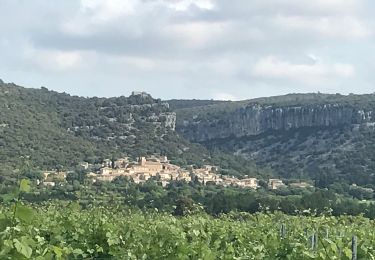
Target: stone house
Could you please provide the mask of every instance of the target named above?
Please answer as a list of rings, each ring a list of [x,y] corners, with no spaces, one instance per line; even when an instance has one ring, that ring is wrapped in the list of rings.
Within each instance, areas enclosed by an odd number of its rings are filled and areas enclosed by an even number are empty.
[[[246,178],[244,179],[238,180],[237,184],[239,185],[237,186],[243,187],[255,189],[259,188],[258,187],[258,180],[255,178]]]
[[[279,189],[279,188],[287,186],[283,183],[283,181],[279,179],[269,179],[268,183],[268,187],[273,190]]]

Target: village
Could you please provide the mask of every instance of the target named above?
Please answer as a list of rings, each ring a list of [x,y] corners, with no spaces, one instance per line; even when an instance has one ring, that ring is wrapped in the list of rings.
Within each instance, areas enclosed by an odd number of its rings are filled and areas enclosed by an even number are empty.
[[[162,186],[166,186],[173,181],[198,182],[205,185],[209,183],[225,187],[230,186],[235,186],[243,188],[255,189],[259,188],[259,182],[257,178],[251,177],[245,175],[242,179],[232,176],[221,175],[217,166],[205,165],[200,168],[189,167],[189,169],[185,169],[171,163],[166,156],[161,156],[154,155],[147,157],[139,157],[136,161],[132,161],[127,157],[115,160],[105,159],[102,164],[99,172],[90,172],[86,175],[92,182],[103,181],[111,182],[118,177],[126,177],[138,184],[143,183],[150,179],[160,182]],[[40,184],[47,186],[55,186],[57,181],[64,181],[66,178],[66,172],[52,172],[43,172],[44,179]],[[267,183],[269,189],[276,190],[286,186],[281,179],[269,179]],[[311,186],[310,184],[303,182],[289,184],[293,187],[306,188]],[[84,170],[88,170],[90,166],[87,162],[79,164]]]

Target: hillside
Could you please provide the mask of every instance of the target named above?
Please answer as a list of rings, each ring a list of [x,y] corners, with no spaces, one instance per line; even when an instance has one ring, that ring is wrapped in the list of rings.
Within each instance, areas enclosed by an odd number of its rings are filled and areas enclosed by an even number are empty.
[[[25,161],[30,162],[34,168],[45,169],[68,168],[74,167],[80,162],[101,163],[104,158],[118,158],[122,156],[136,157],[141,155],[158,154],[167,155],[175,164],[186,166],[191,164],[200,165],[204,163],[216,163],[228,172],[238,175],[247,174],[259,175],[262,171],[251,161],[247,161],[231,156],[207,151],[203,146],[192,143],[181,137],[175,130],[176,114],[169,109],[169,104],[144,93],[136,93],[128,97],[100,98],[87,98],[74,96],[64,93],[58,93],[45,88],[37,89],[24,88],[13,84],[7,84],[0,82],[0,164],[2,174],[7,174],[15,168],[19,168]]]
[[[156,99],[145,93],[136,93],[128,97],[100,98],[87,98],[51,91],[45,88],[31,89],[0,82],[0,155],[1,175],[9,174],[12,170],[21,166],[24,161],[29,161],[35,169],[73,168],[80,162],[100,163],[104,158],[118,158],[122,156],[136,157],[141,155],[158,154],[166,155],[176,164],[181,166],[209,164],[218,165],[224,175],[279,176],[284,178],[313,179],[317,181],[317,185],[324,187],[340,182],[365,186],[375,185],[375,118],[372,113],[375,109],[375,94],[360,95],[294,94],[234,102],[228,101],[200,100],[172,100],[167,102]]]
[[[103,157],[120,156],[126,154],[136,157],[140,154],[161,153],[170,155],[179,154],[184,158],[194,157],[196,153],[202,155],[203,151],[180,138],[174,132],[176,115],[169,111],[168,104],[155,99],[148,95],[133,95],[129,97],[106,98],[86,98],[50,91],[45,88],[39,89],[29,89],[20,87],[13,84],[0,84],[0,148],[1,162],[14,166],[18,164],[21,156],[29,156],[31,161],[39,166],[54,167],[58,165],[67,166],[74,165],[83,160],[91,162],[100,161]]]
[[[210,149],[217,149],[229,153],[239,155],[245,158],[255,160],[258,164],[270,166],[278,175],[287,178],[312,178],[317,180],[318,185],[327,186],[336,182],[356,183],[362,185],[375,184],[374,178],[375,166],[375,131],[374,126],[375,94],[361,95],[292,94],[284,96],[265,98],[235,102],[229,102],[177,109],[177,131],[190,140],[199,142]]]

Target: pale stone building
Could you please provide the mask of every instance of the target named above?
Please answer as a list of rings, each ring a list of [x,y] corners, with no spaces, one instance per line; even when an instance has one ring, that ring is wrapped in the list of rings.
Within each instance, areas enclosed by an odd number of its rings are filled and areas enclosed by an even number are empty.
[[[269,188],[273,190],[279,189],[279,188],[287,186],[283,183],[283,181],[279,179],[269,179],[268,184]]]
[[[242,179],[237,182],[238,186],[243,187],[255,189],[259,188],[258,187],[258,180],[255,178],[244,178],[246,179]]]
[[[185,181],[188,182],[192,181],[192,178],[190,172],[186,171],[181,171],[178,173],[177,180],[181,181]]]
[[[157,160],[153,161],[149,161],[144,157],[140,157],[138,161],[138,164],[132,166],[129,168],[135,172],[135,173],[140,172],[146,172],[154,175],[155,177],[156,175],[156,173],[161,172],[159,171],[163,170],[163,166],[161,162]]]

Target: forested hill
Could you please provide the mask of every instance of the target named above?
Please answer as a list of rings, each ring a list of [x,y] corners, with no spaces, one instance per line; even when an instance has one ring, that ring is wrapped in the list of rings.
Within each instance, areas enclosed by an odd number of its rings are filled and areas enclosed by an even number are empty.
[[[201,143],[209,149],[220,149],[224,152],[239,155],[245,158],[255,160],[258,164],[272,167],[277,174],[285,178],[314,178],[317,184],[323,187],[331,185],[336,182],[355,183],[359,185],[375,185],[375,94],[360,95],[316,94],[292,94],[281,96],[233,102],[226,102],[203,105],[193,105],[197,102],[191,101],[190,106],[183,101],[184,107],[176,108],[177,118],[177,131],[191,141]]]
[[[87,98],[51,91],[46,88],[37,89],[23,88],[12,83],[8,85],[0,81],[0,168],[2,173],[8,173],[17,168],[26,161],[31,163],[33,168],[46,169],[67,168],[75,166],[81,162],[100,163],[105,158],[118,158],[122,156],[136,157],[141,155],[160,154],[166,155],[175,163],[182,166],[193,164],[214,163],[221,166],[229,173],[238,175],[243,174],[257,175],[261,172],[251,161],[247,161],[234,157],[207,151],[203,146],[191,143],[178,135],[175,131],[176,114],[169,109],[169,104],[144,93],[136,93],[128,97],[102,98]]]
[[[74,165],[83,160],[91,162],[100,161],[103,157],[120,156],[125,154],[136,156],[149,153],[178,154],[183,151],[194,150],[195,147],[182,139],[176,140],[177,136],[174,131],[176,115],[169,111],[169,105],[146,94],[133,95],[129,97],[105,98],[86,98],[50,91],[46,88],[38,89],[23,88],[12,84],[0,84],[0,156],[2,164],[18,165],[21,156],[28,156],[34,164],[45,167],[68,166]],[[187,157],[202,153],[193,151],[182,153]]]
[[[176,165],[187,166],[191,164],[200,165],[206,163],[218,165],[222,173],[231,175],[270,176],[275,175],[286,178],[299,178],[314,179],[319,186],[327,186],[337,182],[356,183],[363,186],[375,183],[375,94],[359,95],[293,94],[283,96],[233,102],[229,101],[199,100],[173,100],[166,102],[144,93],[135,93],[129,97],[99,98],[87,98],[51,91],[45,88],[31,89],[0,82],[0,163],[2,175],[20,167],[24,161],[30,162],[34,168],[44,169],[71,168],[83,161],[99,163],[105,158],[118,158],[122,156],[136,157],[142,155],[158,154],[167,155]]]

